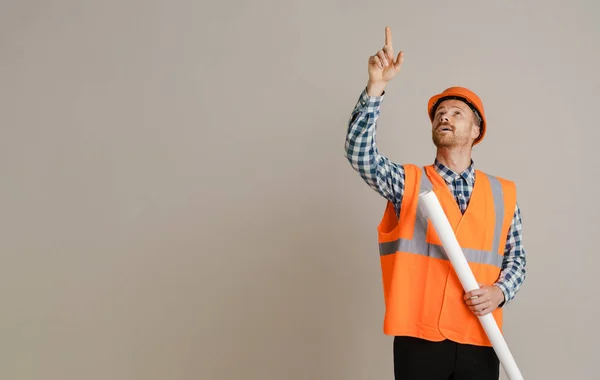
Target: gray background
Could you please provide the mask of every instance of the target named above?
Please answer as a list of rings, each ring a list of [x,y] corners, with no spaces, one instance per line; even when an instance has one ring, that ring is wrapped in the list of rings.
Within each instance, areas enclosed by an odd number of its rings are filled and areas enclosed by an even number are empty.
[[[506,308],[505,337],[526,379],[595,379],[599,346],[597,294],[597,169],[593,154],[598,138],[599,3],[591,1],[465,1],[246,1],[211,3],[184,1],[27,1],[3,0],[0,4],[0,260],[0,379],[141,379],[263,380],[270,379],[392,379],[391,338],[381,334],[383,311],[376,232],[386,202],[362,182],[343,157],[343,145],[349,115],[367,80],[367,59],[384,44],[384,26],[391,25],[396,51],[405,51],[403,70],[388,88],[379,125],[378,141],[381,151],[395,161],[429,165],[435,156],[426,111],[428,97],[451,85],[469,86],[484,99],[489,125],[487,137],[474,153],[476,168],[517,181],[530,274],[517,299]]]

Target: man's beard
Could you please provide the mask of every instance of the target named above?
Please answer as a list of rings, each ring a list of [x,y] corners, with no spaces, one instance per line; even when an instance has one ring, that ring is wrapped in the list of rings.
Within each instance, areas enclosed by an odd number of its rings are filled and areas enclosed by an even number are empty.
[[[436,127],[433,131],[432,135],[432,139],[435,146],[439,148],[441,147],[445,148],[452,147],[457,145],[457,137],[455,133],[455,128],[449,123],[442,123]],[[445,126],[447,126],[453,130],[447,133],[453,134],[451,136],[447,136],[446,133],[438,131]]]
[[[436,147],[441,148],[445,148],[452,147],[456,145],[456,141],[455,136],[450,137],[446,136],[442,136],[436,133],[432,136],[432,138],[433,142]]]

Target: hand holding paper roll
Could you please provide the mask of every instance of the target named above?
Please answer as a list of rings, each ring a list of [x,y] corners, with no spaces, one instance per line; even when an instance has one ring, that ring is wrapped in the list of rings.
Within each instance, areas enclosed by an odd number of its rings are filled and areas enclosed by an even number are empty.
[[[498,286],[482,285],[480,283],[480,288],[465,293],[464,299],[466,304],[473,313],[478,316],[482,316],[490,313],[496,309],[504,300],[504,294]]]

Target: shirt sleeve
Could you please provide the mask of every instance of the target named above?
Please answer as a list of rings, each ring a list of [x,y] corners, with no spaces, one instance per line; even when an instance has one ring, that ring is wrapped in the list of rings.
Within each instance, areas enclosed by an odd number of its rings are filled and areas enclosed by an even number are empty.
[[[518,203],[515,208],[515,212],[513,218],[508,234],[502,268],[499,278],[496,284],[504,293],[505,301],[499,305],[501,307],[509,303],[513,300],[520,288],[526,277],[526,255],[522,240],[522,222]]]
[[[392,162],[378,151],[376,140],[376,127],[381,105],[385,96],[385,92],[380,96],[369,96],[365,88],[362,92],[353,110],[349,121],[345,143],[345,156],[354,170],[358,172],[361,177],[368,185],[382,196],[393,203],[398,211],[400,206],[404,190],[405,173],[403,166]]]

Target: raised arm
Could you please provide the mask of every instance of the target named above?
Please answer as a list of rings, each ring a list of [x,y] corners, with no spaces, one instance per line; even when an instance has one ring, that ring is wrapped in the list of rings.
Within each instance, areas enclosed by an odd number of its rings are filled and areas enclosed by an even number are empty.
[[[403,59],[403,53],[399,53],[396,60],[394,60],[391,31],[389,27],[386,27],[385,45],[374,55],[369,57],[368,64],[369,79],[366,87],[362,92],[353,110],[349,121],[345,143],[345,156],[351,165],[368,185],[384,197],[399,207],[401,203],[404,190],[404,170],[402,166],[392,162],[378,151],[376,143],[376,127],[387,84],[393,79],[400,70]]]

